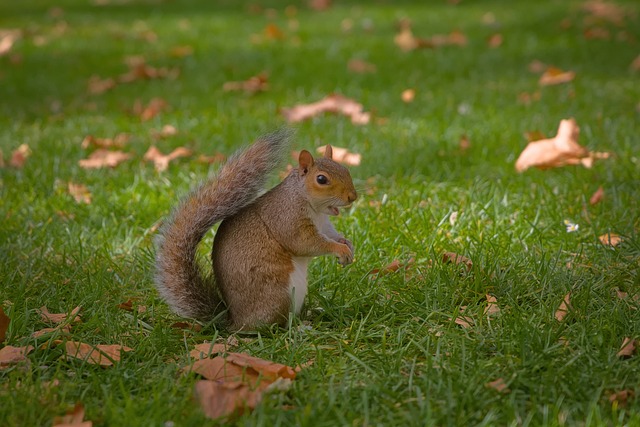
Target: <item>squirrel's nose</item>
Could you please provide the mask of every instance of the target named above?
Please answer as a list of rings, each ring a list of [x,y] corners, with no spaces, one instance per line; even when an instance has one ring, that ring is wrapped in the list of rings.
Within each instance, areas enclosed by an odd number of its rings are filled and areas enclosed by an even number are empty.
[[[357,198],[357,194],[355,190],[353,191],[348,193],[347,198],[349,202],[350,203],[356,200]]]

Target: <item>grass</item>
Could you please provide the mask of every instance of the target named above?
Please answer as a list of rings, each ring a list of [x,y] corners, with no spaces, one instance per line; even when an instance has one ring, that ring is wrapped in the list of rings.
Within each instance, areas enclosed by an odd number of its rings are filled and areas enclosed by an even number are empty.
[[[255,412],[238,418],[238,425],[640,425],[640,402],[632,397],[625,406],[609,403],[609,394],[629,388],[639,395],[640,359],[615,356],[625,336],[638,338],[640,315],[635,301],[640,285],[639,77],[629,66],[638,52],[640,7],[633,1],[619,2],[630,13],[623,28],[604,22],[611,40],[585,39],[585,16],[578,1],[505,2],[337,2],[323,13],[297,5],[298,30],[290,29],[284,1],[260,2],[262,13],[232,1],[129,1],[97,6],[75,0],[49,2],[32,0],[0,4],[0,28],[21,28],[23,36],[0,61],[0,144],[5,160],[18,145],[27,143],[33,152],[23,168],[0,167],[0,250],[1,304],[12,320],[5,344],[35,346],[27,364],[0,371],[0,425],[47,425],[81,400],[93,425],[209,425],[192,397],[195,379],[178,374],[194,344],[229,335],[208,324],[199,332],[174,330],[170,325],[179,320],[158,297],[151,280],[153,227],[188,189],[217,168],[182,158],[160,174],[141,157],[153,142],[164,152],[183,145],[199,153],[230,152],[284,123],[277,109],[316,100],[334,91],[355,99],[386,121],[357,127],[341,116],[324,116],[298,125],[295,148],[314,148],[328,142],[363,154],[362,166],[350,168],[362,195],[352,210],[335,221],[338,229],[355,241],[357,262],[344,270],[330,257],[313,261],[307,311],[288,328],[269,330],[241,342],[239,351],[291,365],[313,360],[288,392],[270,395]],[[561,118],[575,117],[581,127],[581,143],[593,150],[614,152],[614,157],[589,169],[573,167],[516,174],[513,164],[526,142],[522,133],[536,129],[552,136]],[[72,339],[93,344],[121,343],[135,349],[113,368],[105,369],[64,358],[62,347],[37,348],[62,337],[30,338],[31,333],[45,326],[36,310],[44,304],[53,312],[65,312],[81,304],[83,321],[72,329]],[[88,95],[85,85],[93,74],[108,78],[126,72],[124,57],[142,54],[150,65],[180,68],[180,77],[123,84],[102,95]],[[135,158],[113,169],[83,170],[77,163],[88,154],[79,144],[86,135],[111,138],[122,131],[133,135],[126,148]],[[403,53],[392,43],[398,19],[410,16],[415,34],[425,37],[458,29],[467,34],[469,45]],[[535,59],[577,73],[572,83],[542,88],[526,66]],[[269,74],[270,90],[255,96],[221,91],[224,81],[243,80],[264,70]],[[146,123],[130,113],[136,98],[146,103],[153,97],[166,98],[171,108]],[[65,191],[68,180],[85,184],[94,196],[91,205],[77,204]],[[368,273],[396,259],[403,261],[416,258],[409,270],[376,278]],[[440,262],[444,251],[458,252],[474,260],[470,271]],[[345,65],[354,57],[376,64],[375,74],[354,74]],[[155,142],[149,132],[168,123],[178,127],[178,136]],[[562,323],[553,317],[566,292],[571,292],[572,310]],[[598,235],[617,232],[625,239],[615,250],[598,243]],[[143,314],[131,314],[116,307],[131,297],[149,309]],[[484,314],[487,292],[497,297],[501,314],[488,319]],[[284,40],[269,40],[260,35],[270,21],[285,32]],[[476,325],[465,329],[453,323],[463,306]],[[601,185],[607,195],[601,204],[590,206],[587,199]],[[490,50],[485,40],[496,31],[505,37],[502,46]],[[500,394],[485,384],[502,377],[511,391]],[[414,103],[403,104],[399,94],[408,87],[417,90]],[[540,99],[529,104],[518,103],[518,95],[540,91]],[[171,56],[171,48],[187,45],[194,49],[187,57]],[[465,153],[457,146],[464,133],[472,143]],[[564,219],[580,224],[577,232],[566,233]],[[616,287],[630,295],[625,301],[616,296]],[[208,252],[213,238],[207,236],[202,253]],[[340,29],[347,18],[352,31]],[[56,378],[58,387],[45,386]]]

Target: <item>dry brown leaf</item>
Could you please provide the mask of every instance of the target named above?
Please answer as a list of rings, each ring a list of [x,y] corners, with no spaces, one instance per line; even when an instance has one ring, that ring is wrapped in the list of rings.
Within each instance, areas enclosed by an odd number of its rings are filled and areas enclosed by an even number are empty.
[[[600,242],[604,245],[614,247],[618,246],[622,241],[622,237],[619,235],[615,233],[609,233],[599,236],[599,238]]]
[[[203,359],[207,358],[211,355],[219,353],[223,353],[227,351],[227,344],[223,343],[205,343],[196,345],[194,350],[191,350],[190,355],[192,358],[199,359]]]
[[[405,89],[401,94],[401,98],[403,102],[407,103],[411,103],[415,98],[415,90],[413,89]]]
[[[396,259],[392,261],[392,262],[381,268],[371,270],[369,274],[376,274],[379,276],[383,276],[397,271],[401,268],[407,269],[415,262],[414,258],[410,258],[406,263],[401,262],[401,261]]]
[[[350,117],[353,124],[361,125],[369,123],[371,118],[371,114],[363,111],[363,105],[351,99],[345,97],[339,94],[331,94],[321,100],[314,103],[297,105],[291,108],[284,108],[280,111],[287,121],[291,123],[307,120],[326,112],[337,113]]]
[[[154,139],[161,139],[166,138],[177,135],[178,131],[176,127],[172,125],[166,124],[168,125],[164,125],[160,131],[158,131],[154,129],[151,130],[151,134]]]
[[[569,292],[564,296],[563,300],[556,311],[554,315],[556,320],[560,322],[562,322],[568,313],[570,309],[571,305],[570,304],[571,293]]]
[[[351,153],[348,149],[340,147],[332,146],[332,159],[337,162],[351,166],[356,166],[360,165],[362,156],[358,153]],[[316,151],[323,156],[326,149],[326,146],[321,146]]]
[[[291,367],[255,357],[244,353],[228,353],[226,360],[239,366],[251,368],[263,376],[262,377],[268,380],[274,381],[279,378],[291,379],[295,379],[297,373]]]
[[[111,151],[104,149],[99,149],[90,154],[88,158],[79,160],[78,163],[80,167],[87,169],[103,168],[105,167],[114,168],[123,162],[131,158],[132,154],[119,151]]]
[[[243,81],[231,81],[223,83],[223,91],[243,91],[250,94],[254,94],[259,92],[263,92],[267,90],[269,86],[268,82],[268,78],[265,73],[261,73],[257,75],[252,77],[247,80]]]
[[[352,72],[359,73],[374,73],[377,71],[377,67],[375,65],[360,59],[351,59],[347,65],[347,69]]]
[[[96,75],[91,76],[87,83],[87,89],[88,93],[94,95],[98,95],[106,92],[116,87],[117,83],[115,79],[111,78],[106,78],[104,79]]]
[[[581,164],[589,169],[592,165],[594,160],[600,158],[608,158],[610,153],[605,153],[589,152],[589,150],[579,144],[578,141],[580,130],[575,120],[573,118],[561,120],[557,134],[554,138],[546,139],[530,142],[521,153],[516,162],[515,167],[518,172],[522,172],[531,167],[536,167],[540,169],[545,169],[564,166]]]
[[[18,148],[13,151],[9,164],[13,167],[18,168],[22,168],[24,165],[27,159],[31,154],[31,148],[26,144],[21,144]]]
[[[91,135],[87,135],[82,141],[81,146],[84,149],[88,149],[93,147],[106,149],[109,148],[123,148],[130,138],[130,135],[125,133],[121,133],[112,138],[98,138]]]
[[[640,71],[640,55],[634,59],[630,65],[631,70],[635,72]]]
[[[590,40],[610,40],[611,36],[610,32],[606,28],[598,27],[591,27],[593,28],[588,28],[584,30],[583,35],[585,39]]]
[[[168,108],[168,103],[164,99],[156,97],[150,100],[146,106],[142,104],[141,100],[136,100],[133,107],[133,113],[138,116],[139,116],[142,121],[146,121],[150,120],[155,117],[160,113]]]
[[[309,8],[314,10],[317,11],[323,11],[327,9],[331,6],[332,2],[332,0],[308,0],[308,4]]]
[[[500,313],[500,308],[498,304],[497,303],[497,299],[496,297],[486,293],[487,305],[484,310],[484,314],[488,316],[496,315]]]
[[[201,380],[196,383],[195,388],[195,393],[198,400],[203,411],[208,418],[213,419],[234,415],[240,415],[246,411],[254,409],[260,402],[262,395],[262,391],[254,391],[246,384],[239,382],[225,382],[221,383],[213,381]]]
[[[202,326],[201,325],[197,323],[183,322],[176,322],[169,326],[175,329],[187,329],[192,330],[196,332],[198,332],[202,330]]]
[[[394,39],[394,43],[403,51],[407,52],[419,48],[420,44],[419,40],[415,38],[411,29],[409,25],[405,26],[402,26],[399,33],[395,35]]]
[[[192,55],[194,51],[193,47],[189,45],[183,45],[179,46],[175,46],[173,47],[169,50],[169,55],[173,57],[179,58],[183,58]]]
[[[468,136],[463,134],[460,138],[459,143],[459,148],[462,153],[465,153],[471,146],[470,140]]]
[[[0,30],[0,58],[10,52],[14,44],[20,37],[20,31],[16,30]]]
[[[503,37],[500,33],[496,33],[496,34],[491,35],[488,40],[487,43],[490,48],[496,48],[502,45],[503,41]]]
[[[1,305],[0,308],[0,343],[4,342],[9,325],[11,321],[11,319],[5,314],[3,309]]]
[[[461,264],[466,266],[468,270],[471,270],[473,264],[471,260],[464,256],[457,254],[453,252],[445,252],[442,259],[443,263],[452,263],[460,265]]]
[[[31,335],[32,338],[39,338],[45,335],[46,335],[59,331],[66,335],[66,334],[70,333],[71,329],[71,325],[58,325],[57,327],[49,328],[44,328],[34,332]]]
[[[92,427],[92,421],[83,421],[85,414],[84,407],[81,403],[77,403],[73,410],[69,411],[66,415],[59,417],[55,417],[52,427]]]
[[[267,39],[274,40],[281,40],[285,38],[285,34],[284,33],[276,24],[270,23],[265,27],[263,31],[264,35]]]
[[[72,182],[68,182],[68,191],[71,196],[79,203],[91,204],[92,200],[92,194],[85,185],[81,184],[77,184]]]
[[[223,154],[218,152],[213,155],[214,156],[209,156],[202,154],[200,154],[196,160],[196,162],[201,163],[208,164],[217,163],[221,163],[225,161],[227,157]]]
[[[471,327],[474,325],[474,321],[471,317],[465,316],[459,316],[455,318],[454,322],[459,325],[466,329]]]
[[[540,86],[547,86],[560,84],[567,83],[574,80],[576,73],[572,71],[564,71],[555,67],[548,67],[540,77],[538,82]]]
[[[30,346],[22,347],[6,346],[0,349],[0,370],[7,368],[14,364],[27,360],[26,355],[33,351],[34,347],[29,345]]]
[[[549,69],[548,65],[547,65],[542,62],[538,60],[533,60],[528,66],[529,71],[536,74],[543,73],[548,67]]]
[[[499,378],[495,380],[485,384],[485,387],[492,389],[498,392],[499,393],[508,393],[511,391],[510,390],[505,382],[502,378]]]
[[[48,322],[59,324],[67,321],[67,313],[50,313],[46,306],[43,306],[39,309],[39,313],[43,321]],[[81,309],[81,306],[77,306],[71,311],[70,315],[73,320],[70,322],[80,322],[81,320],[78,314]]]
[[[132,350],[131,348],[124,346],[115,344],[111,345],[99,345],[93,346],[85,343],[72,341],[65,341],[65,351],[68,356],[79,359],[91,364],[96,364],[102,366],[113,366],[114,362],[118,362],[120,360],[122,351],[126,352]]]
[[[627,406],[628,401],[633,399],[635,395],[634,391],[630,389],[626,389],[624,390],[618,391],[611,394],[608,399],[611,404],[623,408]]]
[[[144,160],[151,161],[153,162],[156,169],[159,172],[165,171],[168,167],[169,163],[173,160],[177,158],[190,156],[192,153],[192,151],[184,147],[179,147],[175,149],[170,153],[166,155],[162,154],[155,146],[151,146],[147,151],[144,156]]]
[[[141,80],[161,79],[166,78],[171,79],[175,79],[180,75],[180,70],[176,68],[156,68],[148,65],[143,57],[137,56],[132,56],[125,59],[129,69],[127,72],[121,75],[117,79],[119,83],[129,83]]]
[[[271,382],[266,380],[263,381],[255,370],[246,368],[226,361],[226,359],[220,356],[212,358],[199,359],[181,370],[186,373],[193,372],[207,379],[223,382],[243,382],[255,387],[263,383],[265,388]]]
[[[615,3],[610,1],[596,0],[591,0],[586,2],[582,5],[582,9],[587,13],[591,15],[591,17],[610,22],[618,26],[623,26],[626,14],[625,10]]]
[[[121,309],[126,311],[133,312],[134,310],[134,302],[132,299],[128,299],[128,300],[124,302],[117,305],[117,307]],[[142,313],[146,312],[147,308],[146,306],[142,305],[136,305],[136,310],[138,313]]]
[[[629,337],[625,337],[621,347],[617,354],[618,357],[624,358],[628,358],[634,355],[636,351],[636,340]]]
[[[598,186],[600,187],[594,192],[589,201],[590,205],[595,205],[597,204],[603,199],[604,195],[604,190],[602,186]]]

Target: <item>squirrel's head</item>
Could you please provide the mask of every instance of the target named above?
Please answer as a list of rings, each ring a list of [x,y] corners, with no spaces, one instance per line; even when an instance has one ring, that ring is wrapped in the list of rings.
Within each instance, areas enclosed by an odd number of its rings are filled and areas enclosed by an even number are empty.
[[[327,144],[323,158],[314,159],[308,151],[302,150],[299,155],[299,166],[297,172],[304,182],[310,202],[315,211],[335,216],[339,214],[339,208],[348,206],[357,199],[357,193],[354,187],[350,173],[345,167],[332,160],[332,147]]]

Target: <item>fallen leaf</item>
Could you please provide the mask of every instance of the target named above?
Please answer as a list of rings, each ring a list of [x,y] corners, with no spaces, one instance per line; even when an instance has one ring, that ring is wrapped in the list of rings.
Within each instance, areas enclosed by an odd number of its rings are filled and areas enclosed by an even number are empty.
[[[117,83],[115,79],[111,78],[102,78],[96,75],[90,77],[87,83],[87,89],[88,93],[94,95],[98,95],[106,92],[116,87]]]
[[[332,159],[337,162],[351,166],[356,166],[360,165],[362,156],[361,154],[355,153],[350,152],[347,148],[332,146]],[[323,156],[326,149],[326,146],[321,146],[316,151]]]
[[[605,28],[599,27],[591,27],[593,28],[588,28],[584,30],[583,35],[585,39],[590,40],[610,40],[611,36],[610,32]]]
[[[411,29],[409,25],[401,26],[400,32],[394,36],[394,43],[403,51],[407,52],[419,48],[420,44],[419,40],[415,38]]]
[[[192,330],[196,332],[198,332],[202,330],[202,326],[200,324],[196,323],[184,322],[177,322],[173,323],[170,327],[176,329],[187,329]]]
[[[30,346],[22,347],[6,346],[0,349],[0,370],[7,368],[14,364],[27,360],[26,355],[33,351],[34,347],[29,345]]]
[[[593,17],[610,22],[618,26],[623,25],[626,13],[625,10],[613,2],[609,1],[595,0],[590,0],[582,4],[582,9]]]
[[[568,312],[570,308],[571,307],[570,302],[571,293],[569,292],[564,296],[563,300],[556,311],[554,315],[556,320],[560,322],[562,322],[568,313]]]
[[[71,327],[70,325],[59,325],[59,326],[51,328],[44,328],[34,332],[31,335],[32,338],[39,338],[46,335],[56,332],[60,331],[64,334],[66,334],[70,333]]]
[[[360,125],[370,123],[371,114],[363,111],[363,105],[353,100],[345,97],[339,94],[330,94],[318,102],[307,104],[300,104],[290,108],[282,108],[281,113],[289,123],[303,121],[317,116],[326,112],[339,113],[349,117],[353,124]]]
[[[474,321],[471,317],[465,316],[459,316],[454,319],[455,323],[461,326],[466,329],[472,327],[474,323]]]
[[[169,51],[169,55],[173,57],[180,58],[181,58],[192,55],[194,51],[193,47],[188,45],[183,45],[179,46],[176,46],[172,47]]]
[[[166,78],[171,79],[175,79],[180,75],[180,70],[176,68],[156,68],[148,65],[143,57],[139,56],[133,56],[126,58],[126,63],[130,69],[125,73],[120,75],[117,80],[120,83],[129,83],[141,80],[161,79]]]
[[[88,149],[93,147],[102,148],[123,148],[130,138],[130,135],[125,133],[121,133],[112,138],[98,138],[91,135],[87,135],[82,141],[81,146],[84,149]]]
[[[200,163],[209,164],[217,163],[221,163],[225,161],[227,157],[223,154],[218,152],[219,153],[215,153],[213,156],[209,156],[202,154],[200,154],[196,160],[196,162]]]
[[[599,237],[600,242],[604,245],[614,247],[618,246],[622,241],[622,237],[615,233],[608,233],[600,236]]]
[[[16,149],[12,153],[11,159],[9,163],[12,167],[19,168],[23,167],[27,159],[31,154],[31,148],[26,144],[22,144]]]
[[[401,262],[401,261],[396,259],[382,268],[376,269],[371,270],[369,274],[376,274],[379,276],[383,276],[395,272],[401,268],[409,268],[414,262],[414,258],[410,258],[406,263]]]
[[[73,410],[67,412],[66,415],[59,417],[55,417],[53,423],[52,427],[92,427],[92,421],[84,421],[85,412],[84,407],[82,403],[77,403]]]
[[[473,264],[471,260],[464,256],[457,254],[453,252],[445,252],[442,259],[443,263],[448,263],[461,264],[466,266],[467,270],[471,270]]]
[[[215,419],[232,415],[240,415],[247,411],[253,410],[259,403],[262,397],[262,392],[253,390],[246,384],[239,382],[220,382],[201,380],[195,384],[195,394],[205,415],[211,419]]]
[[[175,149],[170,153],[166,155],[162,154],[155,146],[151,146],[147,151],[144,156],[144,160],[151,161],[153,162],[156,169],[159,172],[165,171],[168,167],[169,163],[173,160],[177,158],[190,156],[192,153],[192,151],[188,149],[183,147],[179,147]]]
[[[168,103],[164,99],[156,97],[150,100],[146,106],[142,104],[141,100],[136,100],[133,107],[133,113],[138,116],[139,116],[142,121],[146,121],[150,120],[155,117],[160,113],[168,108]]]
[[[124,346],[115,344],[111,345],[99,345],[93,346],[85,343],[72,341],[65,341],[65,351],[68,356],[79,359],[91,364],[96,364],[102,366],[113,366],[114,362],[118,362],[120,360],[122,351],[127,352],[132,350],[131,348]]]
[[[191,350],[190,355],[192,358],[199,359],[204,359],[209,357],[209,355],[220,353],[224,353],[227,349],[227,345],[223,343],[205,343],[196,345],[194,350]]]
[[[119,151],[111,151],[104,149],[98,149],[89,155],[88,159],[82,159],[78,161],[79,166],[86,169],[104,168],[105,167],[114,168],[123,162],[131,158],[132,154]]]
[[[549,66],[538,60],[533,60],[528,66],[529,71],[536,74],[543,73]]]
[[[415,90],[413,89],[406,89],[401,93],[401,97],[402,101],[406,103],[410,103],[414,100],[415,96]]]
[[[617,354],[618,357],[624,358],[628,358],[634,355],[636,351],[636,340],[629,337],[625,337],[621,347]]]
[[[611,404],[623,408],[627,406],[628,401],[634,398],[635,394],[633,390],[629,389],[625,389],[611,394],[608,399]]]
[[[640,71],[640,55],[634,59],[630,65],[630,69],[635,72]]]
[[[496,33],[496,34],[491,35],[488,40],[487,43],[490,48],[496,48],[502,45],[503,41],[503,37],[500,33]]]
[[[223,91],[243,91],[250,94],[253,94],[266,91],[269,88],[267,75],[264,72],[255,76],[251,77],[247,80],[243,81],[231,81],[223,83]]]
[[[312,359],[297,365],[293,368],[296,373],[298,373],[307,368],[308,368],[314,364],[314,360]]]
[[[484,310],[484,314],[487,316],[491,316],[496,315],[500,313],[500,308],[498,304],[497,303],[497,298],[494,296],[487,294],[486,293],[487,305]]]
[[[0,30],[0,58],[10,52],[14,44],[20,37],[20,31],[16,30]]]
[[[124,302],[117,305],[117,307],[121,309],[126,311],[133,312],[134,310],[134,302],[132,299],[128,299],[128,300]],[[139,313],[143,313],[147,311],[147,307],[143,305],[137,305],[135,310]]]
[[[276,40],[281,40],[285,38],[284,32],[275,24],[271,23],[265,27],[263,31],[264,35],[267,39]]]
[[[485,387],[492,389],[498,392],[499,393],[508,393],[511,391],[510,390],[505,382],[502,378],[499,378],[495,380],[485,384]]]
[[[538,82],[540,86],[547,86],[560,84],[567,83],[571,81],[575,78],[575,72],[571,71],[564,71],[558,68],[554,67],[548,67],[540,77]]]
[[[309,9],[310,8],[316,11],[323,11],[327,9],[331,6],[332,2],[332,0],[308,0]]]
[[[270,361],[251,356],[245,353],[228,353],[226,360],[239,366],[251,368],[268,380],[274,381],[279,378],[295,379],[296,373],[291,367]]]
[[[193,372],[209,380],[213,380],[223,382],[243,382],[254,387],[258,386],[262,382],[257,372],[252,369],[247,369],[232,363],[228,363],[225,358],[219,356],[212,358],[199,359],[181,370],[186,373]],[[270,381],[264,381],[263,389],[267,386]]]
[[[588,152],[590,151],[579,144],[578,140],[580,129],[574,119],[565,119],[560,122],[557,134],[554,138],[546,139],[530,142],[521,153],[516,162],[515,167],[518,172],[522,172],[531,167],[536,167],[540,169],[545,169],[564,166],[581,164],[589,169],[592,165],[594,160],[600,158],[609,158],[609,153]]]
[[[462,135],[460,138],[458,145],[461,152],[464,153],[471,147],[471,143],[470,140],[467,135]]]
[[[375,65],[360,59],[351,59],[347,65],[347,69],[352,72],[364,74],[365,73],[374,73],[377,71],[377,67]]]
[[[86,186],[82,184],[77,184],[72,182],[68,182],[68,191],[71,196],[79,203],[91,204],[92,199],[92,195]]]
[[[172,125],[166,124],[168,125],[164,125],[160,131],[158,131],[154,129],[151,130],[151,134],[154,139],[161,139],[166,138],[177,135],[178,131],[176,127]]]
[[[59,324],[67,321],[67,313],[50,313],[46,306],[43,306],[38,310],[41,317],[45,322],[49,322]],[[78,314],[81,309],[81,306],[77,306],[71,311],[70,315],[73,320],[70,322],[80,322],[81,320]]]
[[[11,321],[11,320],[4,312],[3,308],[0,305],[0,343],[4,342],[9,325]]]
[[[603,199],[604,195],[604,190],[602,186],[600,186],[593,194],[590,198],[589,202],[591,206],[592,205],[596,205],[597,204]]]

